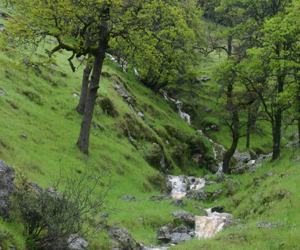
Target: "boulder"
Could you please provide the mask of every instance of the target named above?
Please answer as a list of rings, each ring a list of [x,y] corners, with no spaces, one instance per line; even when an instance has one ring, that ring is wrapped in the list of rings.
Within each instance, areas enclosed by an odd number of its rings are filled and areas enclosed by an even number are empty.
[[[78,235],[77,234],[73,234],[71,235],[70,235],[67,242],[68,242],[68,248],[71,250],[83,250],[88,248],[89,246],[88,242],[83,239]]]
[[[9,197],[10,196],[14,193],[15,189],[14,179],[15,177],[15,172],[13,168],[8,166],[7,165],[4,161],[0,161],[0,214],[4,219],[8,219],[9,217],[9,212],[11,204],[11,200],[10,202]]]
[[[162,242],[164,243],[168,243],[171,239],[171,235],[168,227],[166,226],[162,226],[158,231],[156,235],[155,236],[156,239],[162,243]]]
[[[185,233],[172,233],[171,236],[171,243],[176,244],[178,244],[180,242],[185,242],[192,239],[192,238],[189,234]]]
[[[114,247],[119,248],[123,250],[133,250],[134,248],[134,244],[133,239],[131,235],[126,228],[120,229],[122,228],[116,227],[114,227],[109,229],[109,235],[114,244]]]
[[[248,166],[245,162],[241,161],[233,168],[232,167],[232,171],[230,171],[234,174],[241,174],[247,172],[248,168],[249,170],[249,164]]]
[[[186,198],[199,201],[207,200],[207,193],[203,190],[189,190],[186,194]]]
[[[188,230],[186,226],[182,225],[180,225],[180,226],[175,228],[175,229],[172,230],[172,233],[188,233]]]
[[[184,203],[185,202],[181,199],[177,200],[174,200],[171,204],[171,205],[178,206],[185,206],[188,204]]]
[[[246,163],[250,161],[251,160],[251,156],[249,151],[243,152],[238,152],[238,151],[237,149],[233,156],[238,162],[242,162]]]
[[[190,226],[194,226],[195,222],[195,215],[189,212],[182,210],[177,210],[172,213],[172,215],[173,217],[186,225]]]

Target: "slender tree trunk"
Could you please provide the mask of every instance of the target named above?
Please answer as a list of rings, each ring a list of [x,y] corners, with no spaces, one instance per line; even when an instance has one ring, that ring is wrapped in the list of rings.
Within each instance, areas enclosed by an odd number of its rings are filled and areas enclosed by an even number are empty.
[[[248,116],[247,127],[246,142],[246,148],[249,149],[250,147],[250,142],[251,126],[251,115],[252,117],[251,111],[251,107],[249,107],[248,110]]]
[[[84,154],[88,154],[90,130],[93,114],[95,103],[97,96],[97,91],[99,87],[100,77],[105,56],[105,53],[108,47],[109,36],[107,33],[107,22],[104,18],[102,21],[101,37],[103,38],[98,41],[98,45],[96,53],[94,54],[95,60],[94,58],[93,70],[90,85],[88,91],[86,103],[84,112],[82,120],[80,133],[79,138],[77,144],[79,148]]]
[[[273,138],[273,152],[272,161],[277,159],[280,155],[280,151],[281,133],[281,129],[282,113],[281,109],[277,109],[279,110],[276,110],[275,119],[275,123],[272,130]]]
[[[227,48],[228,52],[227,50],[228,56],[230,56],[232,55],[232,36],[229,36],[227,40]]]
[[[283,110],[279,107],[275,107],[277,106],[275,103],[274,120],[272,125],[273,145],[273,150],[272,161],[276,160],[280,155],[280,149],[281,135],[282,115]],[[278,85],[278,93],[281,93],[283,90],[284,79],[282,74],[281,74],[277,77]]]
[[[232,118],[233,122],[232,137],[233,135],[232,144],[229,150],[226,151],[223,158],[223,172],[226,174],[231,174],[231,171],[229,163],[230,163],[230,160],[233,155],[234,154],[238,144],[239,138],[239,121],[238,112],[234,110]]]
[[[298,142],[300,145],[300,117],[298,117]],[[300,115],[299,113],[298,115]]]
[[[83,72],[82,85],[81,89],[81,93],[79,103],[76,109],[78,113],[83,115],[85,108],[85,107],[87,96],[89,84],[89,79],[92,68],[89,64],[89,59],[91,58],[91,54],[88,55],[88,60],[86,64],[86,66]]]

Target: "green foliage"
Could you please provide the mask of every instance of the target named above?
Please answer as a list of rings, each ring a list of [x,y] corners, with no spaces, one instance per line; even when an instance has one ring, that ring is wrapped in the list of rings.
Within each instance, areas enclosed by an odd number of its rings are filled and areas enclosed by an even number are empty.
[[[92,227],[95,216],[103,209],[104,200],[106,197],[109,187],[98,193],[96,198],[94,195],[96,187],[106,174],[107,170],[102,172],[91,174],[83,174],[79,178],[74,175],[67,175],[63,172],[53,180],[52,187],[45,190],[38,186],[28,183],[25,175],[21,175],[17,184],[17,188],[13,205],[14,210],[24,227],[27,236],[26,243],[28,248],[33,249],[40,249],[41,246],[45,249],[50,249],[54,246],[58,249],[66,249],[68,239],[71,234],[78,234],[84,237],[92,230],[96,232],[98,228]],[[61,192],[55,191],[59,189],[63,190]]]

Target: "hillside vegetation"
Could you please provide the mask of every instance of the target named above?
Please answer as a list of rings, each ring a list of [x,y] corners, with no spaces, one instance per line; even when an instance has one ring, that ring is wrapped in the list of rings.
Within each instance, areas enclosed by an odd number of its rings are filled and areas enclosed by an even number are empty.
[[[209,175],[208,180],[216,180],[217,176],[209,171],[222,159],[215,159],[212,144],[208,138],[223,145],[229,150],[232,142],[231,132],[226,123],[225,107],[228,100],[219,92],[224,88],[214,68],[224,62],[228,56],[225,52],[218,51],[210,54],[196,70],[196,78],[213,77],[210,81],[199,81],[195,83],[169,84],[164,89],[170,97],[183,102],[182,110],[191,115],[191,126],[179,116],[177,105],[166,100],[161,92],[157,94],[139,82],[140,78],[131,68],[126,72],[106,54],[101,76],[100,87],[93,115],[88,155],[81,153],[76,144],[80,131],[82,117],[76,110],[80,96],[82,73],[86,63],[86,57],[73,60],[76,71],[72,73],[68,60],[72,53],[62,50],[57,53],[49,61],[44,53],[55,41],[47,40],[37,51],[30,50],[19,53],[3,49],[0,53],[0,74],[2,78],[0,85],[0,158],[15,169],[17,190],[22,188],[22,180],[35,183],[45,189],[53,186],[53,179],[63,176],[79,179],[87,176],[106,174],[99,181],[91,196],[93,199],[104,198],[105,202],[92,220],[85,236],[90,245],[90,249],[110,249],[112,245],[106,229],[110,227],[126,227],[136,242],[158,245],[154,237],[160,227],[174,221],[171,213],[179,208],[173,206],[170,199],[148,199],[151,197],[164,195],[169,193],[165,178],[166,174],[203,177]],[[211,195],[207,201],[202,202],[184,199],[187,206],[183,209],[202,216],[205,209],[216,205],[223,206],[236,219],[232,225],[211,239],[195,240],[172,247],[171,249],[299,249],[300,219],[299,179],[300,155],[299,146],[296,142],[286,148],[288,142],[297,140],[296,125],[282,131],[281,156],[272,161],[265,160],[262,166],[252,173],[226,175],[226,180],[203,188],[210,194],[222,188],[221,194],[216,198]],[[35,249],[30,243],[15,203],[17,196],[12,196],[11,218],[0,222],[0,249]],[[272,131],[265,117],[256,122],[256,130],[252,131],[250,150],[253,155],[272,152]],[[238,151],[246,151],[246,138],[242,136],[237,145]],[[0,8],[6,13],[14,16],[14,9]],[[191,157],[196,154],[202,154],[200,162]],[[130,194],[134,199],[130,201],[121,198]],[[120,87],[128,95],[125,99],[120,93]],[[5,25],[7,21],[2,17],[0,23]],[[63,191],[64,184],[58,187],[58,191]],[[107,212],[108,217],[98,216]],[[247,119],[241,115],[241,122]]]

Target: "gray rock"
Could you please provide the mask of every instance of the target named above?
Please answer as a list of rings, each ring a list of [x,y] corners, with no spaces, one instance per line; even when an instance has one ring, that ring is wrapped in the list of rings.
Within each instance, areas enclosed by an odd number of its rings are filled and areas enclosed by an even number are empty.
[[[23,61],[22,62],[27,65],[28,63],[28,59],[26,58],[21,60]]]
[[[192,239],[192,238],[189,234],[185,233],[172,233],[171,236],[171,243],[176,244],[178,244],[180,242],[185,242]]]
[[[67,240],[68,244],[68,248],[72,250],[83,250],[88,248],[89,246],[88,242],[83,239],[78,235],[76,234],[72,234],[71,236],[70,234],[68,241]]]
[[[0,94],[5,95],[6,95],[6,92],[2,89],[0,87]]]
[[[161,242],[168,243],[171,239],[171,235],[168,227],[166,226],[162,226],[158,231],[156,235],[155,234],[155,238],[159,240]]]
[[[251,160],[251,156],[249,151],[243,152],[240,153],[240,151],[239,153],[237,149],[233,156],[238,162],[242,162],[246,163],[250,161]]]
[[[98,216],[101,218],[108,218],[109,216],[109,214],[107,213],[102,213]]]
[[[175,219],[177,219],[183,223],[190,226],[194,226],[195,221],[195,217],[194,214],[191,213],[183,210],[177,210],[173,212],[172,215]]]
[[[295,159],[294,162],[295,163],[300,161],[300,157],[299,157]]]
[[[127,201],[135,201],[135,202],[139,200],[137,199],[133,196],[129,194],[130,195],[128,195],[121,197],[123,199]]]
[[[9,214],[11,203],[10,199],[9,201],[9,196],[10,196],[14,193],[15,189],[14,179],[15,177],[15,172],[13,168],[8,166],[7,165],[4,161],[0,161],[0,216],[1,216],[5,219],[9,219]]]
[[[54,63],[52,63],[51,66],[57,68],[59,67]]]
[[[141,112],[139,110],[138,115],[139,116],[142,118],[144,118],[145,115]]]
[[[263,165],[261,164],[254,164],[256,165],[252,165],[248,170],[248,172],[253,173],[257,170],[255,169],[257,169]]]
[[[203,190],[188,190],[186,194],[186,198],[199,201],[205,200],[203,201],[207,200],[207,193]]]
[[[21,139],[27,139],[27,136],[23,134],[20,134]]]
[[[259,222],[258,224],[257,222],[257,228],[267,228],[271,229],[275,228],[282,227],[285,225],[283,224],[278,222],[276,223],[263,222]]]
[[[188,230],[186,226],[182,225],[180,225],[180,226],[175,228],[175,229],[172,230],[172,233],[188,233]]]
[[[125,89],[114,80],[111,81],[114,83],[115,83],[117,91],[118,91],[121,96],[125,99],[126,99],[130,98],[129,94],[125,91]],[[128,102],[130,102],[130,100],[125,100]]]
[[[30,182],[28,185],[32,187],[34,192],[36,195],[40,195],[41,193],[45,192],[45,190],[37,184],[35,183]]]
[[[163,196],[153,196],[148,199],[149,200],[156,201],[160,201],[170,199],[173,197],[170,195],[165,195]]]
[[[134,248],[134,243],[131,235],[126,228],[120,229],[122,228],[116,227],[114,227],[109,229],[109,235],[113,242],[115,247],[119,248],[123,250],[133,250]]]
[[[178,206],[186,206],[187,204],[182,201],[184,200],[180,199],[178,200],[174,200],[171,204],[171,205]]]
[[[47,192],[53,197],[57,199],[63,199],[62,195],[57,191],[54,189],[50,187],[51,188],[46,188]]]
[[[222,192],[222,189],[219,189],[215,191],[213,195],[215,198],[215,196],[219,196]]]
[[[273,172],[269,171],[268,171],[264,174],[267,176],[272,176],[273,174]]]
[[[231,173],[232,172],[234,174],[241,174],[247,172],[248,168],[249,170],[249,164],[248,166],[245,162],[241,161],[232,169]]]
[[[238,181],[234,183],[233,183],[231,187],[232,189],[239,185],[240,185],[242,184]]]

